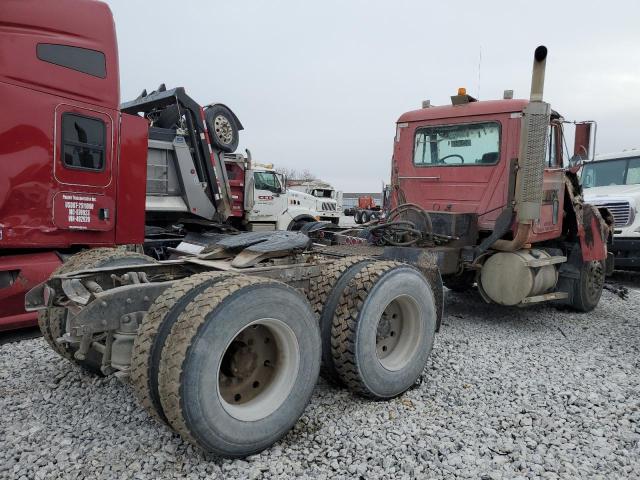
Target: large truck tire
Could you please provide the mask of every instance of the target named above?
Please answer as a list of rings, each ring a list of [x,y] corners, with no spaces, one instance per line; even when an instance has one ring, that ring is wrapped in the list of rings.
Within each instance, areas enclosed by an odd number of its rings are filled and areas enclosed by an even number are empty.
[[[603,261],[590,261],[588,262],[583,262],[580,268],[579,278],[572,281],[572,291],[570,294],[572,308],[580,312],[590,312],[597,306],[601,298],[605,277],[605,267]]]
[[[42,310],[38,314],[38,325],[43,336],[52,349],[65,358],[74,362],[85,369],[93,373],[101,374],[101,367],[102,355],[91,348],[84,360],[79,360],[73,357],[77,348],[68,344],[60,344],[56,340],[64,335],[66,327],[66,320],[67,310],[59,307],[55,307]],[[79,270],[131,264],[135,265],[155,263],[154,259],[145,255],[134,252],[127,251],[122,248],[95,248],[78,253],[72,256],[56,270],[52,275],[68,273]]]
[[[332,327],[332,354],[336,370],[343,384],[352,391],[363,396],[378,399],[392,398],[402,393],[414,384],[422,373],[434,342],[437,320],[434,296],[426,278],[415,267],[392,261],[376,261],[367,265],[356,274],[342,294]]]
[[[225,280],[205,290],[188,305],[173,326],[161,354],[159,381],[159,391],[163,410],[171,426],[188,441],[208,452],[225,457],[243,457],[263,450],[283,437],[298,420],[309,401],[318,378],[320,363],[320,334],[315,317],[307,299],[297,290],[283,283],[263,278],[239,275]]]
[[[138,399],[142,406],[155,418],[163,423],[168,424],[166,417],[162,409],[158,387],[158,376],[161,353],[172,326],[188,304],[205,289],[231,276],[237,275],[233,272],[206,272],[188,277],[177,281],[163,292],[154,302],[149,309],[139,329],[133,345],[131,363],[131,383]]]
[[[214,146],[225,152],[231,153],[237,149],[239,141],[239,129],[236,123],[234,116],[228,108],[222,105],[217,104],[210,107],[205,110],[205,120],[210,139]]]
[[[311,280],[308,297],[312,307],[318,319],[322,345],[321,375],[326,379],[336,383],[340,383],[333,361],[331,353],[331,332],[333,320],[341,296],[351,279],[366,265],[372,261],[366,257],[354,256],[337,261],[331,264],[324,270],[322,275]]]
[[[368,211],[362,211],[361,214],[361,223],[365,224],[369,222],[370,220],[370,215]]]
[[[356,224],[361,224],[362,222],[362,212],[358,210],[357,209],[354,213],[354,220]]]

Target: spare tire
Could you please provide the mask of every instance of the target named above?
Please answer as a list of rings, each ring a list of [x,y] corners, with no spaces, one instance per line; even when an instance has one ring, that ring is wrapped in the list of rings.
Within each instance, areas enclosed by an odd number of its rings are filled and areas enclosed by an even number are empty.
[[[217,104],[209,107],[205,111],[205,121],[209,133],[209,137],[213,147],[228,153],[234,152],[238,146],[239,140],[239,127],[232,112],[223,105]]]

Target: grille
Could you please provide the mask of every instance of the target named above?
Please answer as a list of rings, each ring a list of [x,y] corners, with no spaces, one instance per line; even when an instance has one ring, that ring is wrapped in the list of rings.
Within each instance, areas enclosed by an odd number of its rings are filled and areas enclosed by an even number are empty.
[[[616,201],[618,202],[598,203],[598,206],[606,207],[610,211],[614,218],[615,227],[623,227],[628,226],[631,222],[631,208],[629,202],[625,201]]]
[[[324,202],[322,204],[322,210],[335,211],[336,211],[336,204],[332,203]]]

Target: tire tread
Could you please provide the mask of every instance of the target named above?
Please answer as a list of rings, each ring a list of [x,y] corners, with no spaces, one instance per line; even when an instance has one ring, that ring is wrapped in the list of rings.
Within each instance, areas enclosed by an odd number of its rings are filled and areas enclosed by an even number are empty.
[[[208,280],[235,275],[234,272],[217,272],[200,273],[177,281],[163,292],[153,303],[147,312],[135,338],[132,351],[130,380],[139,402],[152,417],[166,424],[167,420],[161,406],[152,394],[151,375],[152,348],[161,327],[166,317],[171,311],[176,302],[194,288]]]
[[[365,265],[349,283],[342,294],[332,324],[332,336],[331,340],[332,352],[336,373],[343,384],[351,391],[365,397],[376,398],[363,382],[359,373],[358,364],[355,353],[355,346],[357,338],[357,329],[361,311],[365,301],[371,290],[386,273],[399,266],[407,266],[402,263],[394,261],[376,261]]]
[[[206,289],[190,302],[174,324],[168,336],[161,355],[158,385],[162,407],[165,415],[171,427],[185,439],[195,446],[202,448],[191,431],[185,418],[184,410],[182,402],[181,383],[185,362],[188,356],[189,350],[201,327],[205,325],[207,315],[220,305],[230,296],[243,288],[261,283],[281,283],[267,278],[244,275],[237,275]]]

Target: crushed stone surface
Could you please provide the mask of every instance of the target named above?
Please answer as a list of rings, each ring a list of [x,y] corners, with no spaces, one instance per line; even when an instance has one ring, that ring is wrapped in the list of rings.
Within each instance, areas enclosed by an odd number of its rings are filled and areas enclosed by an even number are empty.
[[[297,425],[283,440],[261,453],[242,460],[222,460],[207,456],[155,421],[137,404],[130,386],[113,378],[99,378],[86,373],[52,352],[42,338],[0,345],[0,479],[84,478],[107,479],[190,478],[307,478],[320,479],[363,478],[577,479],[640,478],[640,290],[631,288],[627,301],[606,290],[598,309],[586,315],[542,305],[524,309],[502,308],[485,304],[475,292],[447,295],[444,322],[420,383],[400,397],[384,402],[367,401],[320,380],[311,402]]]

